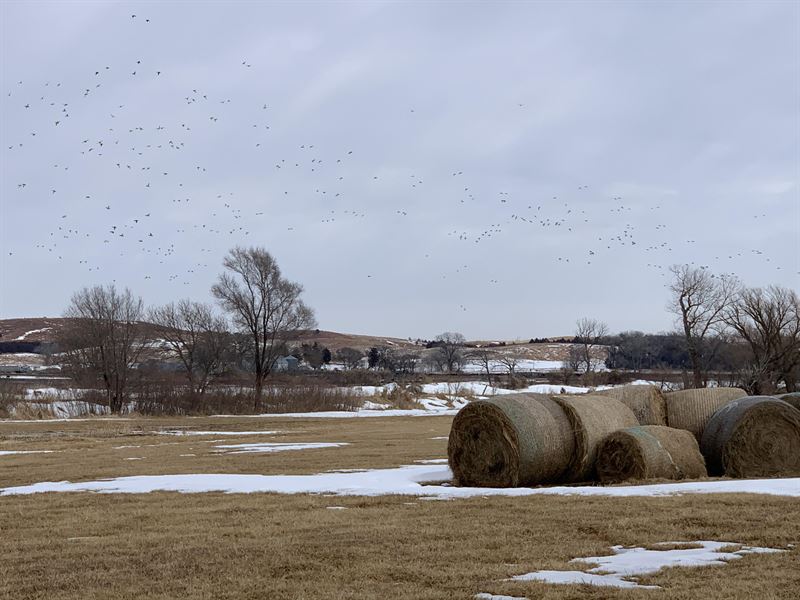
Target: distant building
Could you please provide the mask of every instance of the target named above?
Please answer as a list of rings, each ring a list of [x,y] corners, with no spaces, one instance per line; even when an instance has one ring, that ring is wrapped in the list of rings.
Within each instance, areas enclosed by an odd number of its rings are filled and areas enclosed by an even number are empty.
[[[293,372],[298,370],[299,366],[299,360],[293,356],[290,355],[279,358],[276,362],[274,368],[275,371],[284,372]]]

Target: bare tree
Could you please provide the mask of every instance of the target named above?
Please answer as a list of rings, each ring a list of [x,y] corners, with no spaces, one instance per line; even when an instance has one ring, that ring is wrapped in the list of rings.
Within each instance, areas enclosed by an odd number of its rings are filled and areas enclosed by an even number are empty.
[[[395,349],[390,352],[395,372],[406,374],[414,374],[420,361],[420,355],[416,352],[404,351]]]
[[[336,354],[337,358],[343,365],[346,370],[353,370],[359,367],[364,356],[363,352],[357,349],[349,347],[342,347]]]
[[[270,373],[285,347],[287,340],[299,331],[316,327],[316,321],[312,310],[300,298],[303,290],[302,286],[284,278],[275,260],[265,249],[237,247],[229,251],[223,262],[226,271],[221,274],[211,291],[226,312],[230,314],[235,325],[248,337],[253,366],[255,391],[254,407],[257,411],[261,400],[264,381]]]
[[[748,345],[752,352],[753,365],[750,386],[752,393],[770,393],[776,388],[779,380],[783,378],[789,391],[794,391],[795,382],[792,377],[800,362],[800,298],[795,291],[779,286],[770,286],[766,290],[761,288],[746,288],[741,290],[733,303],[729,305],[725,313],[725,321]]]
[[[509,375],[513,376],[516,368],[518,364],[518,358],[510,354],[501,354],[498,358],[498,362],[505,366],[507,371]]]
[[[479,348],[470,352],[467,357],[472,363],[478,365],[486,373],[489,386],[492,386],[492,372],[491,368],[496,359],[496,353],[485,348]]]
[[[223,370],[230,340],[225,319],[215,314],[209,305],[188,300],[153,308],[148,311],[148,319],[156,328],[157,335],[165,342],[171,354],[178,359],[184,368],[192,394],[203,395],[211,379]]]
[[[580,364],[586,374],[593,372],[596,362],[593,353],[594,348],[602,343],[602,339],[608,335],[608,327],[605,323],[595,319],[583,317],[576,322],[576,330],[575,337],[581,351],[581,359]]]
[[[435,340],[438,353],[441,360],[442,370],[445,370],[449,373],[453,373],[460,369],[463,362],[463,356],[462,349],[465,343],[465,338],[462,334],[453,332],[446,332],[436,336]]]
[[[89,380],[103,385],[110,410],[114,413],[120,413],[126,401],[133,370],[137,364],[143,348],[140,324],[143,313],[142,298],[134,297],[129,288],[119,292],[114,285],[84,288],[73,295],[64,315],[68,320],[66,325],[59,333],[58,344],[64,355],[65,362],[79,380]]]
[[[693,372],[692,381],[693,387],[698,388],[704,387],[706,383],[705,372],[712,353],[707,348],[707,336],[723,323],[725,311],[735,297],[739,286],[738,280],[729,276],[716,276],[704,269],[692,267],[688,265],[675,265],[670,268],[673,278],[669,288],[672,295],[668,308],[677,318],[684,335]]]
[[[568,351],[567,358],[563,361],[562,366],[563,369],[568,371],[573,374],[577,373],[580,369],[584,360],[584,352],[582,347],[576,344],[570,344]]]

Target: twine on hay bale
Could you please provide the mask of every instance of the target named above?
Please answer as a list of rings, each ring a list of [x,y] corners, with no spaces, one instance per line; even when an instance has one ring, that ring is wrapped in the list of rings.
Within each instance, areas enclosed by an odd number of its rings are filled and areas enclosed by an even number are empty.
[[[566,480],[570,482],[586,481],[592,479],[595,471],[595,463],[597,447],[603,439],[616,430],[638,425],[638,421],[632,411],[621,402],[613,398],[589,394],[580,396],[557,396],[553,398],[563,409],[568,419],[575,437],[575,450],[564,475]]]
[[[641,425],[654,425],[663,426],[667,425],[666,416],[666,406],[664,397],[659,387],[652,385],[643,385],[627,385],[594,392],[597,394],[614,398],[620,401],[631,409]]]
[[[791,392],[787,393],[775,396],[775,397],[788,403],[800,411],[800,392]]]
[[[616,483],[628,480],[661,479],[681,480],[707,477],[705,463],[696,439],[689,431],[660,426],[638,426],[617,431],[606,437],[597,450],[596,467],[598,478],[602,483]]]
[[[703,434],[700,446],[710,474],[734,477],[757,477],[795,475],[800,474],[800,411],[783,401],[769,396],[750,396],[730,402],[718,410],[710,419]]]
[[[667,423],[669,427],[691,431],[699,442],[707,422],[716,411],[730,401],[747,396],[746,392],[739,388],[700,388],[664,393],[666,408]]]
[[[453,420],[448,443],[448,461],[457,483],[463,486],[490,487],[512,487],[554,482],[560,479],[574,453],[575,443],[570,423],[562,410],[555,402],[545,395],[522,393],[501,396],[472,402],[460,410]]]

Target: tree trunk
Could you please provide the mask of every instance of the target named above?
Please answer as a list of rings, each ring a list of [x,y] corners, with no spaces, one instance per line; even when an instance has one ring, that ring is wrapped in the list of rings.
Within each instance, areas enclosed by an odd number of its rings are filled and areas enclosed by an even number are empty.
[[[688,353],[692,364],[692,380],[693,388],[699,389],[704,387],[702,368],[700,362],[700,356],[693,339],[687,338]]]
[[[254,413],[258,413],[261,405],[261,401],[263,388],[263,375],[257,374],[256,376],[254,394],[254,400],[253,409]]]

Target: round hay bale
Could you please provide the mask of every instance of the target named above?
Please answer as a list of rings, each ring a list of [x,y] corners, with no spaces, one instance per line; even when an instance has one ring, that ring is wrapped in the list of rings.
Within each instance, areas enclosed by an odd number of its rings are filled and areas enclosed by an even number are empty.
[[[700,446],[710,474],[737,477],[751,477],[780,476],[800,474],[800,412],[784,401],[768,396],[751,396],[732,401],[716,411],[709,421],[703,434]]]
[[[704,427],[716,410],[733,400],[747,396],[744,390],[737,388],[700,388],[664,393],[666,407],[667,423],[669,427],[691,431],[699,442],[702,435]]]
[[[638,426],[617,431],[606,437],[597,450],[596,467],[598,478],[602,483],[614,483],[630,480],[657,479],[667,479],[676,480],[701,478],[707,476],[704,460],[695,437],[689,431],[660,426]]]
[[[453,420],[448,443],[448,461],[457,483],[463,486],[488,487],[510,487],[527,486],[558,481],[567,467],[574,452],[575,442],[570,423],[561,408],[546,395],[521,393],[505,395],[472,402],[460,410]]]
[[[800,411],[800,392],[791,392],[775,396],[779,399],[784,401],[788,403]]]
[[[641,425],[655,425],[666,426],[666,407],[664,397],[659,387],[652,385],[626,385],[596,392],[593,393],[614,398],[620,401],[631,409]]]
[[[629,408],[614,398],[589,394],[580,396],[554,396],[553,398],[564,410],[575,436],[575,450],[564,475],[566,480],[571,482],[586,481],[594,478],[596,453],[599,443],[614,431],[638,425],[636,417]]]

